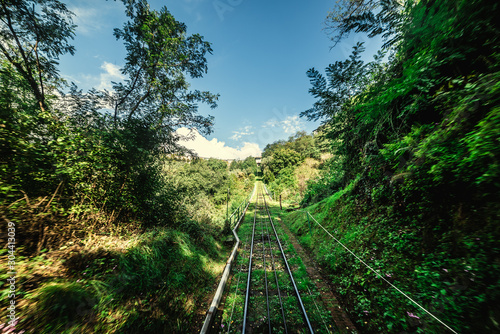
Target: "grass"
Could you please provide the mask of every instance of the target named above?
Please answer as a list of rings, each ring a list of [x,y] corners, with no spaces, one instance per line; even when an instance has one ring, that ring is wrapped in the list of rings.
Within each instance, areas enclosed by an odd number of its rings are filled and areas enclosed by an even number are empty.
[[[92,310],[98,302],[97,295],[93,289],[87,288],[80,283],[61,281],[63,282],[53,282],[42,285],[30,298],[34,303],[31,307],[35,308],[30,313],[28,317],[28,321],[32,321],[35,327],[40,328],[41,332],[47,332],[70,333],[74,331],[75,327],[79,327],[79,322],[92,322],[95,315]]]
[[[103,212],[99,217],[99,224],[86,221],[68,221],[68,233],[55,229],[50,233],[52,237],[38,255],[32,243],[28,245],[26,241],[28,237],[37,240],[36,231],[20,230],[18,236],[20,242],[16,250],[16,308],[19,319],[16,329],[28,333],[191,333],[198,333],[233,245],[224,242],[227,237],[220,232],[226,215],[226,205],[213,206],[207,197],[204,203],[211,211],[203,211],[205,207],[201,206],[196,215],[185,218],[173,225],[145,229],[141,222],[122,220],[120,224],[111,222]],[[248,194],[247,180],[238,180],[229,208],[237,208]],[[7,289],[0,292],[0,323],[7,323],[9,300],[6,296]],[[0,250],[0,263],[8,264],[7,250]],[[0,270],[0,282],[5,282],[8,277],[6,272]],[[72,235],[70,228],[78,228]]]
[[[275,226],[293,272],[293,276],[300,292],[303,297],[303,301],[307,311],[311,318],[318,333],[325,333],[329,331],[324,329],[324,318],[329,319],[329,314],[320,301],[315,285],[308,276],[305,266],[298,255],[287,235],[281,227],[277,217],[280,212],[279,205],[275,202],[268,202]],[[245,268],[248,264],[249,251],[241,249],[237,262],[233,268],[234,276],[227,288],[224,312],[222,316],[222,324],[231,324],[231,332],[235,333],[241,330],[246,282],[246,273],[239,272],[242,262]],[[303,327],[303,317],[295,296],[293,286],[283,264],[279,250],[275,248],[273,252],[278,270],[277,274],[289,330],[293,327],[299,328]],[[250,297],[251,305],[251,320],[256,321],[256,326],[259,326],[258,330],[262,330],[267,324],[267,316],[265,310],[265,294],[263,286],[258,285],[261,287],[253,290],[258,294]],[[269,296],[271,307],[271,321],[276,333],[284,333],[283,321],[278,296],[273,294]],[[248,235],[251,235],[253,222],[253,204],[249,210],[245,219],[238,232],[240,239],[249,242]],[[263,284],[264,274],[264,269],[255,269],[252,275],[252,285]],[[270,291],[277,290],[274,274],[271,270],[271,263],[268,259],[267,273]],[[236,285],[238,274],[241,279],[237,289]],[[231,315],[233,303],[235,303],[234,313]],[[320,311],[318,312],[315,302],[317,303]],[[308,330],[304,328],[299,331]],[[309,292],[312,291],[312,297]]]
[[[68,245],[61,251],[47,252],[33,258],[20,257],[17,263],[19,284],[19,323],[16,329],[23,329],[33,333],[133,333],[140,328],[143,333],[184,333],[188,331],[198,332],[202,320],[198,314],[204,314],[208,301],[207,296],[213,293],[217,278],[223,271],[229,250],[208,234],[196,241],[187,233],[168,228],[156,228],[124,238],[117,235],[94,235],[92,240],[86,240],[77,245]],[[0,256],[2,263],[5,259],[5,254]]]
[[[484,279],[487,275],[483,269],[488,267],[481,256],[487,248],[481,248],[476,245],[482,242],[487,243],[488,239],[478,236],[463,247],[476,250],[466,257],[451,259],[445,243],[422,255],[422,233],[418,228],[418,221],[411,224],[401,224],[401,220],[409,220],[409,217],[398,218],[392,215],[393,211],[356,205],[357,198],[354,192],[357,180],[354,180],[349,186],[318,203],[306,208],[324,227],[350,249],[387,279],[443,320],[457,329],[478,325],[472,320],[466,321],[467,314],[464,310],[473,299],[481,303],[485,300],[478,291],[483,291],[485,285],[490,284],[489,291],[495,291],[495,284]],[[303,212],[290,212],[282,215],[290,230],[296,234],[301,244],[313,254],[330,279],[348,310],[350,316],[362,330],[371,332],[417,331],[438,332],[443,330],[442,326],[365,267],[312,221],[312,234],[310,234],[307,220]]]

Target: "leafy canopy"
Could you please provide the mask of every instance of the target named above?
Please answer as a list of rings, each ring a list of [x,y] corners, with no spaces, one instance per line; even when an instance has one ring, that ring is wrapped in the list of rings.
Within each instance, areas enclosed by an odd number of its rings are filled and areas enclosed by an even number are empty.
[[[164,6],[160,11],[151,10],[146,0],[124,0],[127,16],[131,19],[120,29],[115,29],[114,34],[116,38],[124,41],[127,52],[123,73],[130,78],[124,83],[119,83],[114,85],[117,94],[114,100],[114,116],[115,124],[120,118],[129,121],[135,118],[145,118],[151,123],[170,132],[181,126],[196,127],[202,133],[210,133],[213,122],[213,117],[204,117],[197,114],[197,102],[207,103],[215,109],[218,96],[206,91],[188,91],[189,85],[186,77],[196,78],[201,77],[207,70],[207,64],[206,55],[212,53],[211,45],[198,34],[188,36],[186,32],[186,25],[176,20]]]
[[[396,0],[338,0],[334,5],[331,11],[329,12],[325,22],[327,31],[330,36],[335,46],[352,32],[359,33],[367,33],[370,38],[381,34],[385,42],[384,49],[394,45],[401,39],[400,31],[401,25],[407,16],[405,16],[404,5],[402,1]]]
[[[69,42],[74,36],[75,26],[72,22],[73,13],[67,9],[65,4],[57,0],[6,0],[0,2],[0,51],[4,59],[8,61],[27,82],[41,109],[47,109],[45,84],[58,78],[57,60],[59,56],[67,53],[74,54],[75,48]]]

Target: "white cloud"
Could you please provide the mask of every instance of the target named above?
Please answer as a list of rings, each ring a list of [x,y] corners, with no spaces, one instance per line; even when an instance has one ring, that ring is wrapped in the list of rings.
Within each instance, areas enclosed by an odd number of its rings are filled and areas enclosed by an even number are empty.
[[[97,89],[102,90],[106,89],[111,90],[112,86],[111,81],[115,81],[116,82],[124,79],[126,77],[120,72],[120,67],[114,64],[105,61],[101,66],[101,67],[105,72],[100,74],[99,79],[99,84],[97,88]]]
[[[73,18],[74,23],[77,25],[76,30],[77,32],[85,35],[89,35],[101,29],[102,29],[102,10],[98,10],[95,8],[85,7],[73,7],[69,9],[75,14]]]
[[[279,121],[275,118],[273,118],[269,120],[264,123],[263,127],[278,127],[279,123]]]
[[[74,76],[63,74],[63,76],[67,81],[72,82],[78,84],[79,88],[86,89],[95,88],[99,90],[108,89],[106,90],[112,91],[112,82],[119,82],[125,79],[125,77],[120,70],[120,66],[104,61],[100,67],[104,71],[99,74],[79,74],[76,76]]]
[[[77,25],[76,30],[77,33],[93,37],[97,34],[101,33],[106,29],[110,35],[113,27],[116,27],[116,22],[123,22],[126,17],[122,1],[83,0],[70,0],[67,8],[74,13],[73,22]]]
[[[296,115],[294,116],[290,116],[286,118],[286,119],[282,121],[282,127],[285,132],[289,134],[294,133],[301,130],[302,126],[302,123],[298,116]]]
[[[206,158],[229,159],[244,159],[247,157],[252,156],[256,157],[261,155],[261,149],[257,143],[244,142],[242,147],[238,149],[226,146],[224,142],[214,138],[210,140],[207,139],[201,135],[195,130],[193,130],[193,140],[181,140],[180,144],[196,152],[201,157]],[[176,131],[178,135],[186,136],[190,135],[190,130],[186,128],[181,128]]]
[[[252,126],[246,126],[243,128],[241,128],[237,131],[233,131],[233,135],[230,138],[230,139],[235,140],[239,140],[242,136],[253,135],[254,133],[252,130],[251,132]]]
[[[294,115],[292,116],[288,116],[282,120],[281,121],[277,120],[279,119],[273,118],[269,120],[264,123],[264,127],[274,128],[278,128],[282,129],[285,133],[289,134],[293,134],[303,129],[304,127],[303,120],[302,122],[298,115]]]

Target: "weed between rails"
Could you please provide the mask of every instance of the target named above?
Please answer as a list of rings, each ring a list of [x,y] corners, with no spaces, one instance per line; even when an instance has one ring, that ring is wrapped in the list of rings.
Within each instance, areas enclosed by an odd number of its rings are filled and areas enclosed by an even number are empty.
[[[216,332],[223,333],[237,333],[241,331],[244,307],[247,272],[249,262],[250,244],[253,224],[254,206],[252,205],[247,212],[247,215],[238,232],[240,239],[249,244],[242,244],[236,262],[233,267],[233,276],[226,289],[223,312],[215,326]],[[321,301],[320,294],[315,285],[309,278],[306,268],[277,219],[279,208],[271,205],[270,210],[276,229],[290,265],[296,284],[302,297],[303,302],[313,327],[317,333],[329,333],[335,330],[329,311],[325,308]],[[304,321],[301,310],[294,292],[293,286],[282,262],[279,250],[277,246],[272,251],[275,261],[280,292],[287,324],[295,326],[299,332],[307,332],[307,328],[303,325]],[[252,270],[252,279],[253,293],[250,297],[250,310],[248,320],[255,331],[267,331],[266,299],[264,287],[256,284],[263,284],[264,278],[264,271],[262,267]],[[285,333],[280,302],[277,292],[277,286],[271,264],[269,249],[267,249],[267,277],[268,281],[271,323],[274,333]],[[265,219],[268,215],[257,215],[258,222],[261,217]],[[271,240],[275,240],[270,226]],[[260,230],[256,229],[256,234],[261,234]],[[263,247],[259,242],[258,247]]]

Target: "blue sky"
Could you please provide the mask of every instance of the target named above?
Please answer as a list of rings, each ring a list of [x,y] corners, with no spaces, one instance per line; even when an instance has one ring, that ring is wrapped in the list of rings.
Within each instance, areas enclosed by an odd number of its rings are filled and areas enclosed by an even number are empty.
[[[200,156],[226,158],[244,158],[249,155],[256,156],[267,144],[280,139],[286,139],[301,129],[310,133],[320,125],[298,117],[299,113],[311,107],[315,100],[308,92],[310,85],[305,72],[312,67],[322,70],[331,63],[347,58],[353,45],[358,41],[364,41],[368,51],[376,47],[378,43],[362,36],[353,36],[331,49],[332,44],[323,29],[325,16],[334,4],[334,0],[293,1],[233,0],[150,0],[151,7],[157,9],[166,6],[176,19],[187,24],[189,34],[199,33],[212,44],[213,54],[208,57],[208,72],[203,78],[191,80],[192,88],[220,94],[218,108],[211,110],[208,106],[200,105],[200,114],[215,116],[214,133],[206,139],[197,135],[195,141],[184,144],[198,152]],[[77,53],[73,56],[65,56],[60,59],[60,69],[63,77],[74,82],[84,91],[93,87],[100,89],[111,89],[111,82],[125,79],[119,70],[124,63],[125,50],[121,41],[116,41],[113,35],[113,28],[122,26],[126,19],[121,1],[87,0],[72,0],[67,2],[68,6],[75,14],[75,22],[78,26],[74,43]]]

